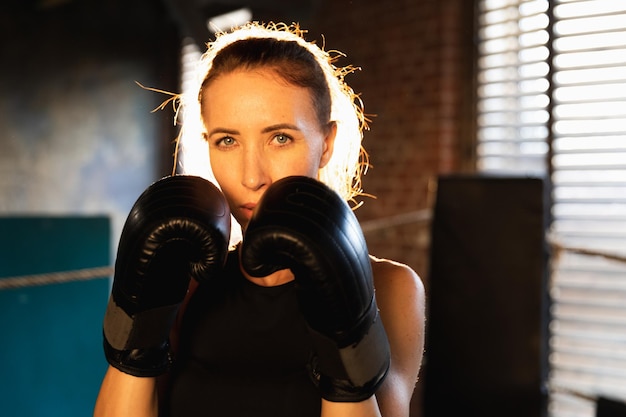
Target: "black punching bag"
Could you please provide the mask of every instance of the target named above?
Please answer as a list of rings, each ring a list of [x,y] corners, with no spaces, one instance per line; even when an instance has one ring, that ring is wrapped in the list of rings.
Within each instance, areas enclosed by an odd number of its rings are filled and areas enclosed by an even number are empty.
[[[468,176],[447,176],[439,178],[433,218],[428,293],[428,312],[423,380],[425,417],[457,416],[470,417],[538,417],[546,415],[546,400],[545,385],[547,366],[546,348],[548,299],[547,295],[548,253],[545,236],[546,230],[545,190],[543,180],[535,178]]]

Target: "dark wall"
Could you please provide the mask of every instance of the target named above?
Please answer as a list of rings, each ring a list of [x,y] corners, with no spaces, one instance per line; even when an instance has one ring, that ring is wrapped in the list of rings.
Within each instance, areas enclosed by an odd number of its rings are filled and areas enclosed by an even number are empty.
[[[150,113],[164,98],[158,94],[141,89],[135,82],[172,91],[177,91],[177,57],[179,45],[175,26],[158,1],[69,1],[17,1],[5,4],[0,19],[1,54],[0,101],[0,214],[95,214],[111,216],[116,233],[136,197],[147,185],[170,170],[170,143],[175,135],[170,118]]]

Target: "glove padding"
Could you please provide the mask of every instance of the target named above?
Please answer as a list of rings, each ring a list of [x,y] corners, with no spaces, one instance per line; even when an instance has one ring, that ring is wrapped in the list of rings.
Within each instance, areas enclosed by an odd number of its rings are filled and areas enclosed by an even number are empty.
[[[300,176],[285,178],[272,184],[261,198],[246,229],[241,252],[243,269],[253,277],[262,277],[282,269],[291,269],[295,276],[300,309],[309,327],[315,350],[310,369],[324,399],[337,402],[357,402],[371,397],[383,381],[389,368],[390,352],[387,337],[379,316],[374,292],[371,265],[365,240],[357,220],[349,206],[332,190],[317,180]]]
[[[105,357],[110,364],[125,373],[142,377],[157,376],[167,371],[171,363],[169,333],[179,308],[186,294],[191,276],[198,281],[208,280],[223,267],[227,255],[230,232],[230,211],[224,196],[212,183],[199,177],[178,175],[161,179],[144,191],[132,208],[123,228],[118,248],[113,286],[103,325]]]

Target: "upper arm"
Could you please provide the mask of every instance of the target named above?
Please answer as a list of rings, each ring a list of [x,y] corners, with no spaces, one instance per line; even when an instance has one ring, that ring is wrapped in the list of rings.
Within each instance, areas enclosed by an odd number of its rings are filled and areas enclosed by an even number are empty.
[[[389,340],[391,351],[391,362],[389,371],[386,379],[376,395],[383,417],[400,416],[408,416],[411,397],[416,383],[421,365],[424,347],[425,317],[425,295],[423,283],[417,274],[412,269],[405,265],[385,260],[373,259],[372,263],[376,298],[381,318]]]

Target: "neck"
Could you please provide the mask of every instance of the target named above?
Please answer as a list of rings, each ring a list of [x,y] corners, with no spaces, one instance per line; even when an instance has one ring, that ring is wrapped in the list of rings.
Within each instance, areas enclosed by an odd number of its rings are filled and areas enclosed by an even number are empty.
[[[289,282],[294,280],[294,276],[290,269],[283,269],[275,272],[267,276],[261,278],[253,277],[243,271],[245,278],[257,285],[262,286],[268,287],[281,285]]]

